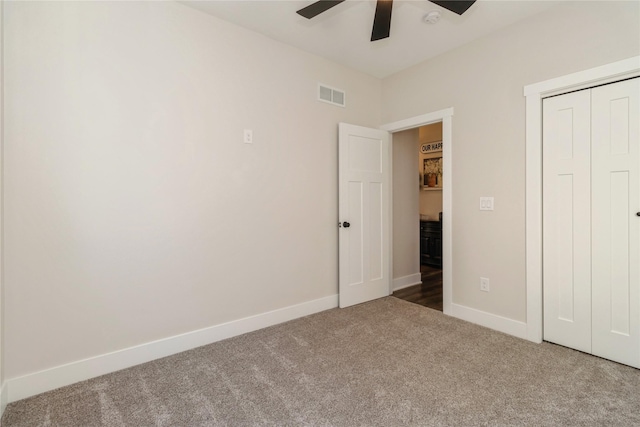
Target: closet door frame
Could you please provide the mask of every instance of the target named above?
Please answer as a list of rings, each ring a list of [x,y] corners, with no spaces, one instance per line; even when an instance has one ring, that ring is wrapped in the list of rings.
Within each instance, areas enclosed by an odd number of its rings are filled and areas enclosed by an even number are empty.
[[[526,196],[525,200],[526,212],[526,308],[527,339],[537,343],[542,342],[543,328],[542,277],[543,277],[542,254],[542,99],[546,97],[605,84],[628,78],[640,76],[640,55],[621,61],[525,86],[524,93],[526,100],[526,140],[525,144],[526,166]]]

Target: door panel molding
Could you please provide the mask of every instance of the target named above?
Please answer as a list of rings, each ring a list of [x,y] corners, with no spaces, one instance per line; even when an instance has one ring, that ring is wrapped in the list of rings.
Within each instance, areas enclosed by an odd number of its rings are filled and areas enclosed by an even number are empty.
[[[640,78],[592,88],[592,172],[592,209],[594,222],[592,234],[592,253],[594,260],[592,289],[593,301],[593,335],[592,354],[640,368],[640,247],[640,219],[636,215],[640,207]]]
[[[590,92],[585,90],[543,100],[543,119],[543,206],[543,219],[544,307],[544,340],[590,353],[592,348],[591,341],[591,193],[590,189],[591,171],[591,129]]]
[[[391,154],[389,133],[382,130],[362,127],[345,123],[339,123],[339,221],[343,226],[339,228],[339,304],[341,308],[346,307],[389,295],[389,290],[391,286],[390,253],[391,240],[390,235],[391,220],[390,187]],[[349,223],[348,228],[343,225]]]

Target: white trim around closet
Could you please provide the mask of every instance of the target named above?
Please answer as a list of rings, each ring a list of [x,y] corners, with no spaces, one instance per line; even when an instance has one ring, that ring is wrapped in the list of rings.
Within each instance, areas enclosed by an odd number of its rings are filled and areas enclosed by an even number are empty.
[[[640,76],[640,55],[627,59],[552,79],[525,86],[524,93],[526,100],[526,261],[526,315],[527,339],[534,342],[542,342],[543,309],[542,300],[542,98],[554,95],[608,83],[619,80]]]

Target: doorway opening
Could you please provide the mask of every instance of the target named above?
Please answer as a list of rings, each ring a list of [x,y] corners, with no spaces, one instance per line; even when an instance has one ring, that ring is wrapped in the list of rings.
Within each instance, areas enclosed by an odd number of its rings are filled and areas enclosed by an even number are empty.
[[[442,278],[442,195],[443,173],[442,144],[442,121],[431,124],[399,132],[393,135],[394,141],[392,153],[393,160],[394,220],[395,245],[397,249],[394,264],[396,276],[404,272],[420,271],[413,280],[414,284],[407,280],[401,287],[395,286],[392,296],[436,310],[443,311]],[[419,251],[415,254],[416,238],[419,242]],[[415,180],[416,172],[419,179]]]
[[[415,285],[429,287],[429,282],[437,291],[430,290],[431,296],[438,300],[438,308],[448,315],[452,315],[452,233],[451,218],[452,170],[451,165],[453,108],[442,110],[385,125],[380,128],[391,132],[392,169],[391,207],[403,206],[399,209],[392,207],[392,241],[391,262],[392,280],[390,284],[389,295],[404,288],[408,289]],[[436,249],[428,258],[421,256],[420,248],[421,234],[421,218],[425,221],[435,223],[439,236],[439,243],[431,236],[429,240]],[[412,130],[417,137],[417,142],[411,149],[406,161],[399,157],[396,148],[403,143],[402,131]],[[430,130],[437,129],[437,137],[428,138],[430,142],[419,142],[419,128],[434,125]],[[421,211],[420,204],[421,195],[427,194],[440,200],[437,204]],[[433,142],[434,146],[422,148],[430,155],[420,155],[421,145]],[[396,171],[408,171],[397,175]],[[428,259],[432,265],[422,262]],[[424,251],[429,248],[423,245]],[[405,204],[405,200],[412,201]]]

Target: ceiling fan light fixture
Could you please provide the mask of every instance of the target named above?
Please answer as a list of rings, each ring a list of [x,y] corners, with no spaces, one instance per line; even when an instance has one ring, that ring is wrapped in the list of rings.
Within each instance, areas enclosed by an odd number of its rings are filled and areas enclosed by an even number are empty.
[[[423,22],[427,23],[428,24],[435,24],[440,21],[441,16],[440,12],[435,10],[428,12],[423,18]]]

